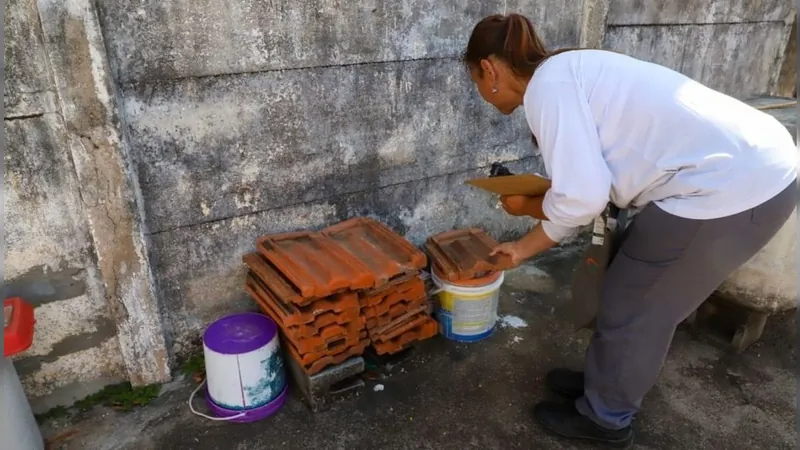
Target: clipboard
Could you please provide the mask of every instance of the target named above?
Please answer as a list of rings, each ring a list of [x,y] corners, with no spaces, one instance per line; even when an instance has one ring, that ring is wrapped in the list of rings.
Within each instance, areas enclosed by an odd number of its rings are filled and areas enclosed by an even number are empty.
[[[513,195],[540,196],[544,195],[551,186],[551,181],[545,178],[531,174],[520,174],[513,175],[479,178],[468,180],[464,183],[501,196]]]

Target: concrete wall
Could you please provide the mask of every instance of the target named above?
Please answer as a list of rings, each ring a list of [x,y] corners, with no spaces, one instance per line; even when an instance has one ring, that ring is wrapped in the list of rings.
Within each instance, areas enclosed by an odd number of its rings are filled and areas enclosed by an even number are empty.
[[[4,262],[4,296],[19,295],[37,308],[34,345],[14,359],[36,411],[61,403],[68,404],[109,382],[129,379],[139,383],[168,380],[162,327],[156,309],[148,315],[147,302],[155,304],[149,265],[144,257],[143,235],[138,231],[135,192],[130,181],[133,176],[115,133],[115,112],[109,89],[105,52],[94,10],[88,1],[72,0],[65,2],[6,0],[4,36],[6,44],[5,62],[4,130],[6,143],[4,179],[5,229]]]
[[[123,84],[226,74],[244,74],[266,71],[423,59],[451,58],[460,54],[471,29],[480,18],[507,8],[508,12],[523,11],[535,18],[547,40],[555,45],[572,45],[578,42],[582,7],[580,2],[513,0],[495,0],[446,4],[433,0],[393,1],[386,2],[370,1],[346,4],[333,0],[302,2],[279,0],[264,2],[231,2],[223,0],[205,0],[200,3],[192,0],[142,0],[135,2],[120,0],[104,0],[99,2],[105,32],[116,78]]]
[[[797,14],[795,13],[790,34],[778,80],[778,84],[775,93],[777,96],[797,98],[797,40],[798,36],[797,23]]]
[[[75,388],[82,382],[99,378],[105,380],[119,380],[124,378],[114,320],[110,316],[98,278],[94,258],[92,241],[84,218],[71,159],[62,151],[65,147],[64,131],[57,114],[50,113],[35,117],[3,120],[6,145],[4,187],[6,213],[4,217],[5,235],[5,296],[20,295],[36,307],[36,338],[31,349],[17,360],[17,368],[30,395],[34,397],[52,396],[65,403],[70,403],[83,390]]]
[[[5,240],[4,253],[4,293],[6,297],[19,295],[35,306],[37,320],[33,347],[16,359],[17,369],[37,409],[47,408],[39,405],[41,398],[48,397],[54,402],[67,404],[87,394],[104,382],[125,379],[125,373],[114,321],[106,303],[104,290],[98,274],[94,244],[87,222],[63,119],[56,106],[56,89],[51,77],[36,4],[28,0],[5,0],[5,62],[4,131],[5,140],[4,169]]]
[[[715,89],[743,98],[747,98],[775,92],[778,88],[778,80],[796,11],[792,2],[783,0],[677,1],[611,0],[603,46],[676,69]]]
[[[344,15],[336,2],[299,3],[266,2],[255,8],[248,3],[209,2],[203,14],[171,14],[192,9],[187,1],[153,2],[140,8],[121,1],[106,1],[101,10],[114,70],[122,88],[122,113],[140,179],[148,227],[153,243],[150,254],[164,302],[161,307],[170,340],[181,350],[212,319],[227,310],[252,307],[241,289],[244,272],[240,259],[259,234],[324,226],[356,214],[372,215],[390,224],[418,244],[430,233],[480,222],[494,233],[524,230],[526,221],[490,220],[497,213],[460,182],[495,161],[524,161],[527,170],[536,168],[528,131],[520,114],[507,121],[479,99],[457,58],[475,21],[503,7],[500,1],[457,7],[439,2],[360,4]],[[542,32],[557,45],[577,45],[580,31],[580,3],[558,6],[533,2],[509,2],[509,10],[536,6],[546,25]]]
[[[505,10],[529,14],[550,46],[606,46],[675,67],[736,96],[760,95],[775,91],[789,32],[790,3],[785,0],[723,2],[681,1],[682,7],[627,0],[441,2],[423,0],[343,4],[332,0],[314,2],[193,0],[5,0],[5,129],[8,147],[4,177],[6,213],[5,278],[9,292],[21,292],[38,305],[37,343],[18,359],[30,393],[43,396],[74,383],[128,378],[139,384],[168,379],[168,362],[189,350],[205,325],[220,314],[252,307],[241,290],[244,270],[240,259],[260,234],[321,227],[355,215],[369,215],[382,220],[419,245],[429,234],[457,227],[480,226],[502,239],[519,233],[530,225],[526,220],[506,218],[488,198],[462,184],[496,160],[509,162],[515,170],[541,170],[521,113],[505,119],[480,100],[458,60],[472,27],[482,16]],[[683,51],[689,41],[696,51]]]

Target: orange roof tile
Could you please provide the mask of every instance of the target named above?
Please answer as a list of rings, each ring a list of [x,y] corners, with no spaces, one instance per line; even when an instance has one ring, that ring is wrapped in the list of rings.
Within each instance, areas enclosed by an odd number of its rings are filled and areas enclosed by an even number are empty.
[[[287,333],[298,339],[318,335],[321,329],[332,324],[344,325],[353,322],[363,322],[357,298],[357,294],[353,292],[340,293],[323,300],[318,300],[305,307],[299,307],[281,302],[263,283],[251,273],[247,277],[245,289],[259,306],[261,310],[272,318]]]
[[[266,258],[258,253],[249,253],[243,256],[243,261],[257,278],[268,287],[273,294],[285,304],[307,305],[315,299],[314,297],[304,298],[294,285],[275,269]]]
[[[375,286],[382,286],[397,276],[408,273],[414,273],[427,266],[427,258],[425,254],[411,244],[401,236],[380,222],[364,217],[358,217],[343,222],[323,230],[323,234],[330,237],[343,247],[356,259],[371,270],[375,277]]]
[[[291,343],[284,339],[283,342],[288,356],[294,359],[306,371],[307,375],[313,375],[332,365],[339,364],[351,357],[363,354],[364,350],[368,347],[370,343],[369,339],[363,339],[356,344],[336,354],[327,354],[313,353],[302,355],[297,350]]]
[[[435,336],[438,332],[438,323],[426,314],[422,314],[386,332],[376,340],[373,341],[372,345],[378,355],[397,353],[403,350],[415,342],[421,341]]]
[[[374,286],[376,277],[371,270],[329,237],[319,233],[297,232],[262,237],[258,241],[257,247],[259,252],[269,260],[297,289],[304,298],[321,298],[346,289],[362,289]]]
[[[512,266],[510,258],[504,255],[500,256],[488,256],[499,243],[482,231],[477,229],[462,229],[441,233],[431,237],[427,240],[425,246],[433,262],[448,281],[466,280],[483,276],[489,273],[507,269]]]

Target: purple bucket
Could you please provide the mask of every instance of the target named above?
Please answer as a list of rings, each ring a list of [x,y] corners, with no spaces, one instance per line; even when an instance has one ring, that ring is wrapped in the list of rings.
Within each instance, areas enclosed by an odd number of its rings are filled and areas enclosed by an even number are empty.
[[[288,396],[288,388],[283,358],[278,337],[278,327],[272,319],[260,313],[240,313],[226,316],[212,323],[206,330],[203,336],[204,353],[206,370],[206,400],[209,407],[217,417],[233,417],[230,422],[250,422],[260,420],[270,416],[282,407]]]

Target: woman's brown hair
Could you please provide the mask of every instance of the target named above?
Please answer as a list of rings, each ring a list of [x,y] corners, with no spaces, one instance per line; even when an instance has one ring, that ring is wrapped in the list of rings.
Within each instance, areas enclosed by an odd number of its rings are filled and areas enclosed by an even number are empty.
[[[535,70],[549,57],[562,52],[575,49],[563,49],[553,52],[549,52],[528,18],[519,14],[510,14],[506,16],[497,14],[489,16],[483,19],[474,27],[465,52],[463,56],[463,61],[469,69],[480,69],[480,61],[493,55],[506,62],[515,75],[525,78],[531,78]]]

